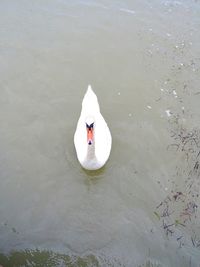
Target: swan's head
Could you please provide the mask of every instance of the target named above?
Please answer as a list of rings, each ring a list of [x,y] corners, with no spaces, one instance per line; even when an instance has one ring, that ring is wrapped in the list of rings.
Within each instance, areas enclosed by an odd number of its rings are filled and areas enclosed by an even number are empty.
[[[95,123],[93,118],[92,117],[88,117],[85,122],[86,124],[87,137],[87,141],[88,145],[92,145],[94,142],[94,125]]]

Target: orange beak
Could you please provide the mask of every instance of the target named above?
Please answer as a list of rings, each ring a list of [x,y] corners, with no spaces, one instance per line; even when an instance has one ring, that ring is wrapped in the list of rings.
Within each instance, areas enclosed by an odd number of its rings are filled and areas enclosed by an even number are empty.
[[[90,146],[93,142],[93,128],[88,128],[87,131],[87,141]]]

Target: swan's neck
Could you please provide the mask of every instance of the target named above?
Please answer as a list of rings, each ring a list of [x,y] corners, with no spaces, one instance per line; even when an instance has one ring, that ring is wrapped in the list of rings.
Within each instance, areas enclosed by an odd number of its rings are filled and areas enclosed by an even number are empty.
[[[94,160],[96,158],[95,151],[95,142],[93,141],[94,142],[90,145],[88,145],[87,150],[87,157],[86,155],[87,160]]]

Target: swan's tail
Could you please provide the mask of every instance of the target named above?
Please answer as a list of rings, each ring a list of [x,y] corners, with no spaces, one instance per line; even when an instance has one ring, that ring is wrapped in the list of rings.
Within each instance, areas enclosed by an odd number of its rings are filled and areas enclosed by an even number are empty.
[[[95,112],[99,112],[100,111],[99,106],[98,100],[96,95],[92,89],[91,85],[88,85],[88,88],[82,102],[82,109],[89,111]]]

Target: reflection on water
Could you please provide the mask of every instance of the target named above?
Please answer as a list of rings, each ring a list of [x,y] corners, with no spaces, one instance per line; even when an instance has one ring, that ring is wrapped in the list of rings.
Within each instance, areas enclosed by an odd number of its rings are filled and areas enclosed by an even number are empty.
[[[199,267],[200,257],[199,163],[200,139],[199,125],[200,111],[199,104],[200,64],[199,53],[200,31],[200,2],[191,0],[173,1],[148,0],[103,1],[53,1],[0,1],[0,73],[0,125],[0,262],[4,267],[21,266],[148,266],[179,267],[186,266]],[[113,145],[109,161],[104,168],[95,172],[88,172],[82,169],[76,158],[73,142],[73,136],[80,112],[82,98],[90,83],[98,97],[102,111],[112,131]]]

